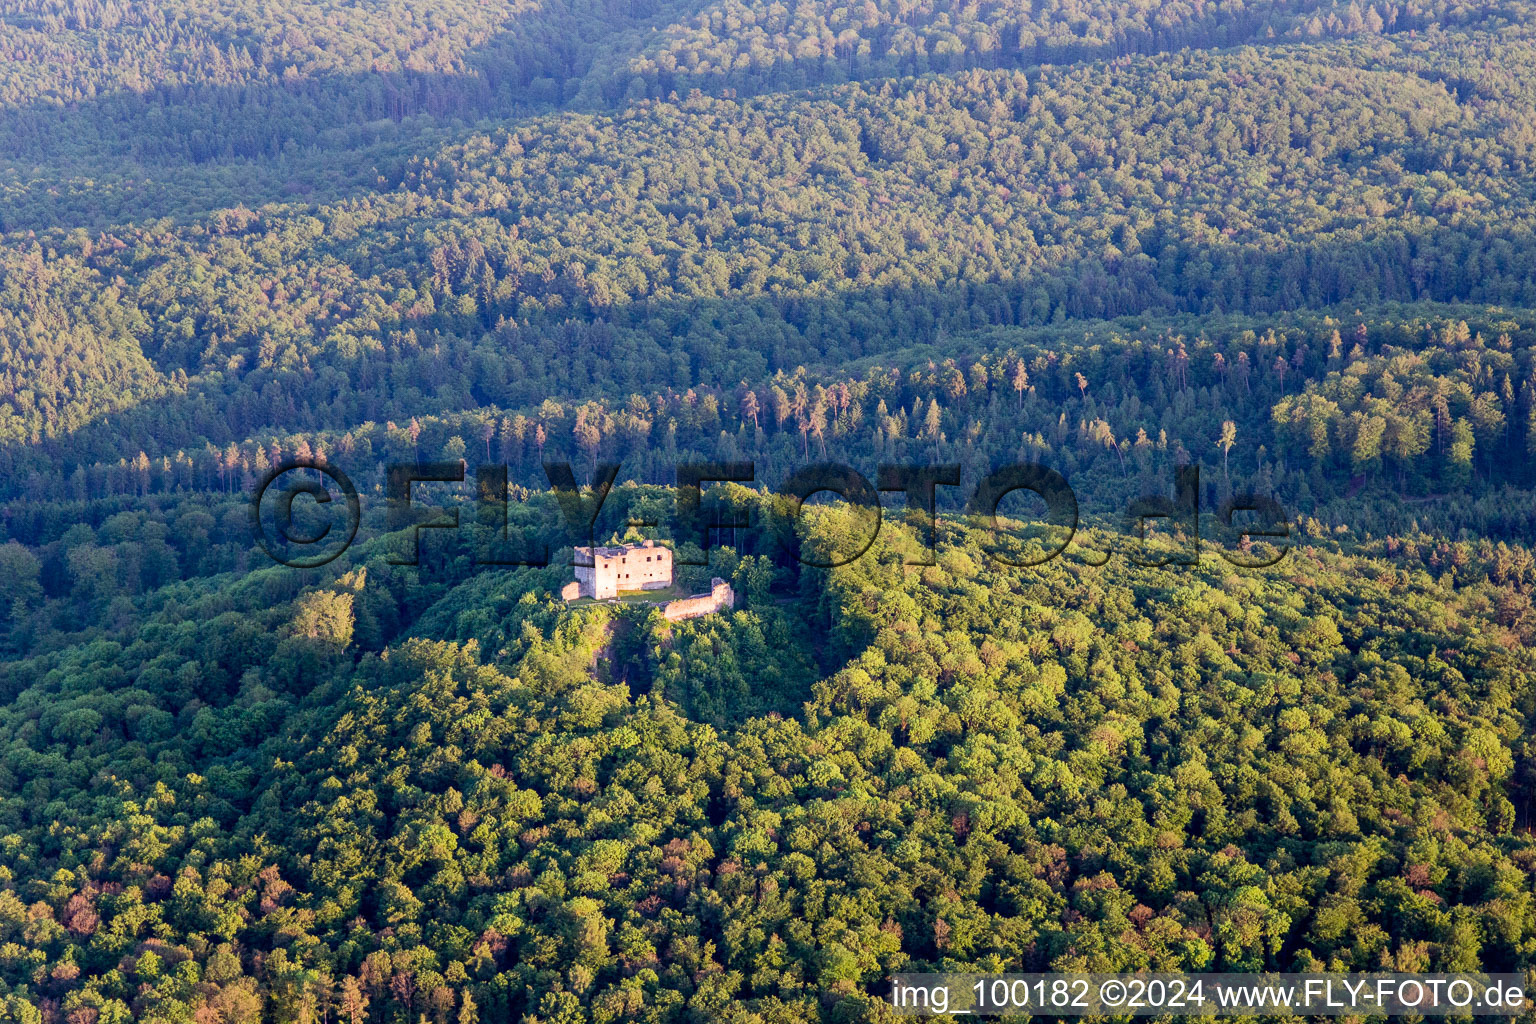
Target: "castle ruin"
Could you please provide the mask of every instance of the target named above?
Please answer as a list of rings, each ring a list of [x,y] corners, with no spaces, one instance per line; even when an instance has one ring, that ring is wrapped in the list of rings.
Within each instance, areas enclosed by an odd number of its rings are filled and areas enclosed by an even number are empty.
[[[670,549],[656,545],[654,541],[648,540],[640,544],[611,547],[575,547],[575,580],[562,588],[562,597],[567,601],[585,597],[601,600],[614,598],[622,591],[667,589],[673,582],[673,563]]]
[[[673,556],[671,550],[648,540],[640,544],[629,544],[616,547],[575,547],[574,579],[561,589],[561,598],[568,603],[583,598],[614,600],[623,592],[663,590],[673,585]],[[725,580],[714,577],[709,592],[659,603],[667,620],[676,621],[710,614],[734,607],[735,595],[732,586]]]

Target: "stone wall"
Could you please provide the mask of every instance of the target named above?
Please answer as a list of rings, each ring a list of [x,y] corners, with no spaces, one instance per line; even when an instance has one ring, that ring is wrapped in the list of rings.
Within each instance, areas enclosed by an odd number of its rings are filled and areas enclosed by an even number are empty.
[[[696,595],[668,602],[663,609],[664,617],[671,622],[711,614],[734,607],[734,592],[729,583],[718,577],[711,580],[711,593]]]

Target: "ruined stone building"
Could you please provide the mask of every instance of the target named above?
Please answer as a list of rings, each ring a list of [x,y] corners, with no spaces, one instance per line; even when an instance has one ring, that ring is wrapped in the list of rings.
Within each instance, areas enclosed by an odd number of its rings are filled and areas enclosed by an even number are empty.
[[[568,602],[584,598],[607,600],[616,598],[621,592],[666,589],[673,585],[673,552],[669,549],[647,540],[643,543],[611,547],[576,547],[575,580],[566,584],[561,591],[562,598]],[[657,603],[669,621],[678,621],[734,608],[735,592],[727,581],[717,577],[712,579],[710,592]]]
[[[575,581],[566,585],[561,596],[568,601],[586,597],[602,600],[615,597],[622,591],[665,589],[673,584],[673,556],[671,550],[648,540],[640,544],[612,547],[576,547],[575,552]]]

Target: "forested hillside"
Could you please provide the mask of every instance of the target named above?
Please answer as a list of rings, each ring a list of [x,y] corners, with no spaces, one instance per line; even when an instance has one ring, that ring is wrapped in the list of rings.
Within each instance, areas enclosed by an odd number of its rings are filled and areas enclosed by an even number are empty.
[[[886,1020],[885,979],[895,970],[1536,970],[1536,662],[1536,5],[1508,2],[901,2],[0,0],[0,1017],[28,1024],[436,1024]],[[862,558],[829,569],[810,565],[866,528],[845,506],[815,504],[793,530],[770,493],[804,465],[957,464],[962,485],[939,487],[936,544],[888,493],[881,530]],[[321,569],[276,566],[252,535],[250,496],[269,470],[294,458],[344,471],[361,491],[358,542]],[[675,624],[645,604],[562,605],[574,543],[647,536],[677,548],[683,594],[729,579],[735,610]],[[1004,559],[1048,547],[1016,494],[999,527],[962,511],[980,479],[1019,461],[1044,463],[1069,480],[1082,520],[1060,558],[1029,568]],[[1201,550],[1198,564],[1149,567],[1125,511],[1197,466],[1202,516],[1149,542]],[[420,566],[397,565],[411,538],[384,509],[389,465],[457,463],[467,482],[418,484],[417,505],[459,509],[459,531],[422,531]],[[704,517],[727,525],[708,559],[669,486],[685,461],[753,462],[753,481],[706,490]],[[1218,520],[1221,503],[1247,491],[1279,501],[1291,534],[1272,566]],[[545,464],[563,462],[583,488],[620,467],[588,537],[574,536]],[[506,466],[505,523],[475,505],[477,469]],[[492,528],[516,551],[551,548],[547,567],[486,565]]]
[[[748,605],[728,616],[669,626],[647,609],[564,611],[548,596],[549,575],[529,570],[444,584],[415,627],[381,557],[302,589],[291,570],[271,568],[205,593],[166,589],[142,624],[12,666],[4,716],[7,852],[4,965],[13,1014],[61,1005],[170,1021],[209,1007],[230,1019],[383,1018],[571,1019],[876,1017],[884,971],[923,964],[999,969],[1511,968],[1527,963],[1534,929],[1529,877],[1531,622],[1523,590],[1492,582],[1508,553],[1459,551],[1438,571],[1396,545],[1345,556],[1314,547],[1275,571],[1089,569],[1065,560],[1026,575],[988,562],[981,535],[946,523],[937,566],[902,570],[912,537],[895,527],[865,560],[791,585],[751,555],[733,573]]]

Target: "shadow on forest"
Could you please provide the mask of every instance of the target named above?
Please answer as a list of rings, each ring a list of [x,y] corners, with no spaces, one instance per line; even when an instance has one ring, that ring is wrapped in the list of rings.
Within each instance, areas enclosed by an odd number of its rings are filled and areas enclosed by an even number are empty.
[[[1255,245],[1187,246],[1178,257],[1133,257],[1111,267],[1095,258],[1010,281],[959,282],[943,287],[863,289],[818,296],[756,296],[647,302],[601,310],[602,317],[548,321],[492,335],[488,355],[513,357],[543,370],[500,381],[466,379],[466,367],[450,365],[441,354],[423,365],[420,358],[401,374],[382,364],[360,369],[360,357],[332,364],[346,383],[325,404],[307,401],[303,388],[314,385],[315,371],[251,371],[232,389],[220,374],[193,375],[186,391],[111,413],[67,435],[0,447],[9,496],[47,497],[79,465],[112,464],[143,451],[154,457],[241,442],[263,433],[346,429],[368,420],[381,423],[486,406],[529,409],[554,393],[573,401],[710,386],[728,388],[800,366],[829,369],[926,344],[943,350],[948,334],[989,328],[1070,322],[1131,333],[1138,324],[1094,324],[1101,319],[1195,315],[1277,315],[1298,309],[1351,311],[1390,302],[1482,302],[1536,307],[1536,248],[1523,228],[1484,231],[1475,227],[1409,234],[1390,230],[1375,238],[1267,248]],[[1184,264],[1194,260],[1229,268],[1206,289],[1189,287]],[[428,339],[450,325],[428,319],[404,324]],[[270,393],[289,396],[279,410],[267,399]],[[950,347],[956,355],[976,345],[969,339]]]
[[[609,15],[583,17],[564,8],[543,12],[544,20],[521,20],[460,56],[465,73],[405,70],[316,75],[236,85],[194,83],[105,93],[89,101],[61,105],[41,101],[0,111],[0,137],[7,140],[0,180],[0,233],[58,226],[98,228],[138,220],[195,216],[241,204],[252,207],[271,202],[328,203],[399,183],[406,163],[481,127],[562,110],[613,112],[639,97],[662,98],[695,90],[739,98],[882,78],[1077,63],[1175,51],[1265,43],[1278,14],[1215,7],[1181,21],[1102,41],[1069,32],[1027,44],[1006,37],[993,52],[900,57],[780,55],[766,66],[729,74],[661,70],[641,80],[625,70],[667,26],[688,23],[710,8],[709,0],[627,0]],[[892,24],[874,38],[872,54],[890,46],[899,27]],[[1298,10],[1320,7],[1308,0]]]
[[[0,138],[7,140],[0,164],[10,163],[22,193],[0,198],[0,231],[82,225],[95,228],[135,220],[193,216],[240,204],[255,206],[274,201],[333,202],[359,192],[394,187],[410,157],[425,157],[474,126],[560,109],[589,68],[597,39],[616,30],[652,28],[695,13],[706,0],[623,0],[611,16],[579,18],[564,5],[554,5],[540,18],[512,19],[491,39],[456,56],[464,73],[407,69],[285,77],[245,84],[186,83],[104,93],[88,101],[61,105],[41,101],[0,111]],[[252,45],[249,39],[228,39],[228,46]]]

